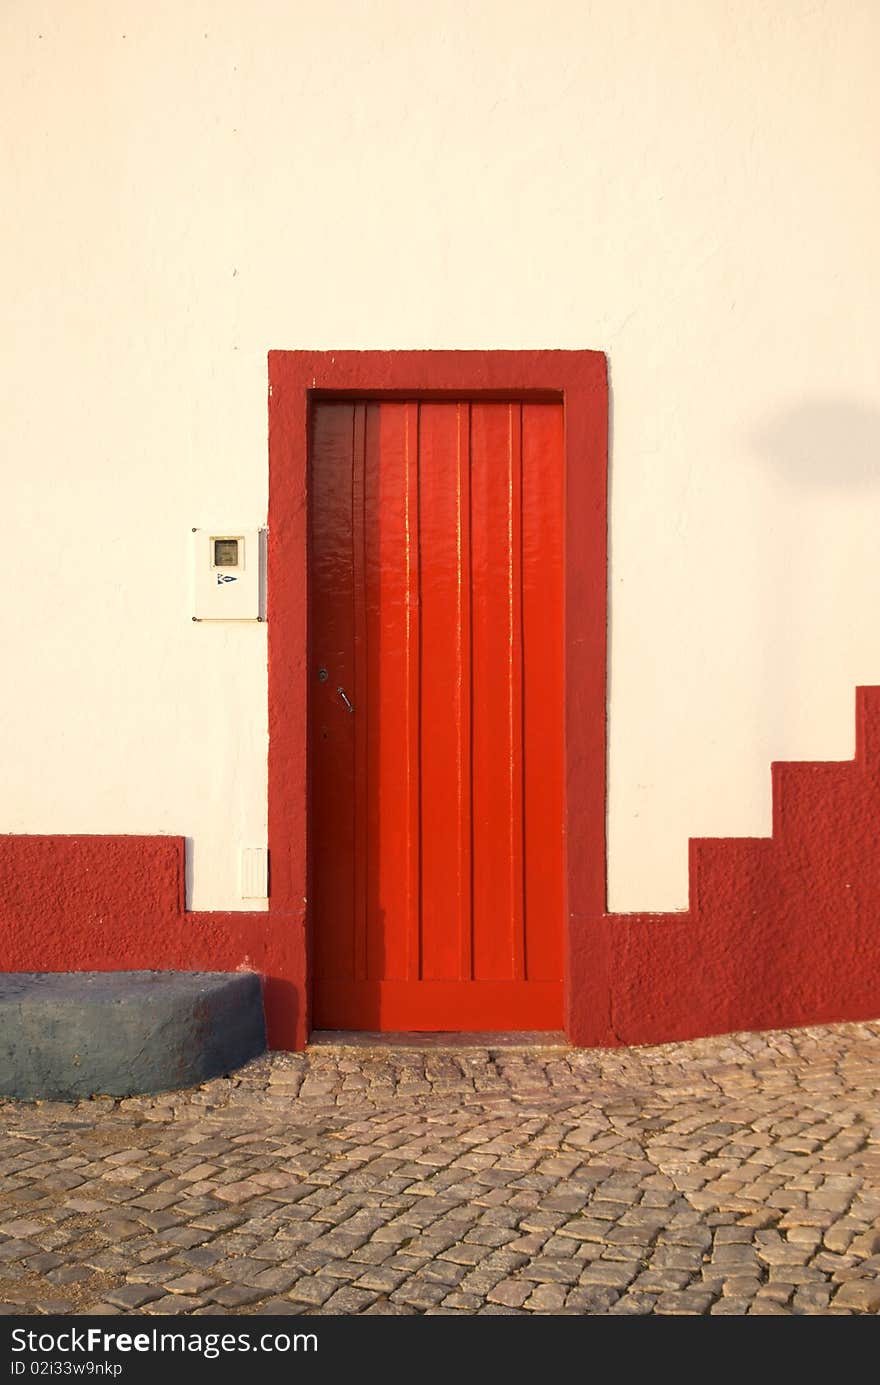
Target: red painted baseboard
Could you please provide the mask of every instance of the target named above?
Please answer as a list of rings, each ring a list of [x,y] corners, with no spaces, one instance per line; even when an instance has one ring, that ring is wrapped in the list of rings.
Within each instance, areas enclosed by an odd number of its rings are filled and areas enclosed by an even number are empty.
[[[186,912],[184,908],[184,839],[179,837],[0,835],[0,963],[5,971],[121,970],[125,969],[255,971],[264,976],[264,998],[270,1047],[289,1049],[301,1048],[306,1040],[304,919],[301,915],[234,912]]]
[[[755,1030],[880,1017],[880,687],[856,690],[856,758],[846,762],[783,762],[772,765],[773,833],[769,838],[696,839],[690,842],[690,898],[688,911],[664,914],[610,914],[580,921],[581,943],[571,959],[568,1033],[574,1043],[611,1045],[664,1042],[738,1030]]]
[[[717,1033],[880,1017],[880,687],[857,691],[857,746],[854,761],[774,764],[772,838],[697,839],[690,844],[690,907],[684,912],[575,918],[566,981],[567,1032],[573,1043],[585,1045],[656,1043]],[[183,895],[184,841],[176,836],[0,836],[0,960],[4,970],[249,969],[263,975],[271,1047],[300,1049],[308,1039],[305,925],[303,913],[185,912]]]

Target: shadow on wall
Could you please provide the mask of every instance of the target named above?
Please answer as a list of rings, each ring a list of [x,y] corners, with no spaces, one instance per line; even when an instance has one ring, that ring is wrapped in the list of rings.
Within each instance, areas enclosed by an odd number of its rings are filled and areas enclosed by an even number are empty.
[[[826,646],[829,663],[825,677],[840,678],[840,692],[848,697],[853,682],[878,681],[879,668],[845,668],[840,661],[846,642],[830,639],[834,623],[842,623],[859,610],[850,565],[857,534],[845,534],[846,513],[840,506],[872,500],[880,485],[880,410],[852,399],[810,400],[779,413],[754,432],[751,441],[766,474],[782,483],[782,501],[786,511],[783,533],[763,521],[756,558],[763,581],[761,608],[756,617],[767,659],[763,688],[758,691],[771,744],[785,757],[816,754],[816,744],[801,744],[804,710],[809,705],[819,659],[817,645]]]
[[[807,486],[844,490],[876,487],[880,482],[880,410],[848,400],[828,400],[807,403],[779,414],[755,434],[754,442],[759,453],[772,462],[780,475],[789,483],[801,489]]]

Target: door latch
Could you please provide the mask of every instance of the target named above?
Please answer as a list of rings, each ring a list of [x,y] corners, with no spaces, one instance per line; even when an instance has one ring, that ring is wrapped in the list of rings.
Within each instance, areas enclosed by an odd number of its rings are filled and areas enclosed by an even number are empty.
[[[354,713],[354,707],[344,690],[341,686],[336,689],[342,699],[349,712],[350,713]]]

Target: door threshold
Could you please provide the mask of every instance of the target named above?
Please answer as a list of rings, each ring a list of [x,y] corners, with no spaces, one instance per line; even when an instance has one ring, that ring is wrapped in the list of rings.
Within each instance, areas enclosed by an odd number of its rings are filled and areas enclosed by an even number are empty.
[[[571,1046],[565,1034],[560,1031],[519,1032],[383,1032],[315,1030],[311,1033],[307,1047],[416,1049],[420,1050],[457,1049],[472,1049],[567,1048]]]

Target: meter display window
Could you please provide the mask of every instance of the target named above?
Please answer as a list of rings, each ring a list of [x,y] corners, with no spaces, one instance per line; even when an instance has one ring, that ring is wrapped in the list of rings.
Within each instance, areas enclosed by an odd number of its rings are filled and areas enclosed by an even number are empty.
[[[239,567],[239,560],[240,540],[236,538],[219,538],[213,540],[214,555],[213,562],[215,567]]]

